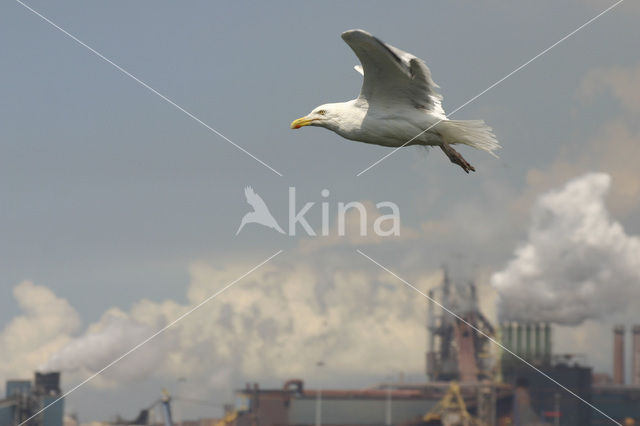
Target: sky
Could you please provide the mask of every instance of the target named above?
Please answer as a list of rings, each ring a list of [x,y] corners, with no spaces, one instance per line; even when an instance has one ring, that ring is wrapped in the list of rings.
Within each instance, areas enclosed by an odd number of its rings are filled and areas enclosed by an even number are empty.
[[[176,401],[179,417],[213,416],[247,380],[277,387],[290,376],[303,376],[311,386],[367,386],[392,375],[423,381],[425,299],[355,251],[359,249],[423,291],[441,282],[441,265],[447,264],[456,283],[478,282],[483,310],[491,317],[527,315],[517,308],[525,289],[557,325],[556,351],[583,353],[597,370],[610,373],[612,323],[640,323],[630,304],[640,285],[638,252],[640,229],[640,125],[640,58],[637,52],[639,6],[627,0],[455,113],[453,119],[485,119],[501,142],[500,159],[464,147],[459,150],[478,172],[467,176],[438,150],[403,148],[359,177],[358,173],[390,151],[386,148],[351,142],[321,128],[289,129],[289,123],[320,104],[356,98],[363,78],[352,69],[358,60],[339,36],[346,29],[360,28],[425,60],[444,97],[445,112],[455,109],[614,3],[600,0],[520,3],[451,1],[444,4],[427,2],[176,2],[142,0],[135,2],[29,1],[28,5],[282,174],[275,173],[14,1],[0,4],[1,61],[0,102],[0,380],[30,376],[36,368],[63,368],[63,387],[68,389],[275,253],[283,252],[109,371],[68,396],[67,407],[85,421],[113,418],[116,412],[131,417],[157,399],[163,386],[185,399],[215,401],[214,406]],[[319,230],[324,202],[328,205],[331,233],[328,237],[290,236],[251,224],[235,235],[247,209],[243,188],[252,185],[281,224],[287,223],[289,187],[295,187],[298,206],[314,201],[307,218]],[[359,237],[357,219],[349,216],[347,237],[336,236],[338,202],[365,202],[371,226],[381,201],[395,202],[401,211],[401,235]],[[315,366],[320,356],[326,364],[320,371]]]

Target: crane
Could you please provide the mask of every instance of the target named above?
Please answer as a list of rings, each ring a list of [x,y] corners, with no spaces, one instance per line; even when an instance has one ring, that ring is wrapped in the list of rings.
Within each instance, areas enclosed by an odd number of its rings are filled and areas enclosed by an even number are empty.
[[[452,381],[445,395],[422,419],[426,424],[440,424],[444,426],[480,426],[484,424],[472,417],[466,409],[466,405],[460,391],[460,387],[457,382]]]
[[[165,388],[162,392],[162,397],[160,401],[161,402],[164,416],[165,426],[173,426],[173,423],[171,411],[171,398],[169,394]]]

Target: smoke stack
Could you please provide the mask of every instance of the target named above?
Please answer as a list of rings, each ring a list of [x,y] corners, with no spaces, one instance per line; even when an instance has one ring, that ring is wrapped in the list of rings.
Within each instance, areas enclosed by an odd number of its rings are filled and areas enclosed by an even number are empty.
[[[613,377],[614,384],[620,385],[624,384],[624,325],[616,325],[613,330],[614,332],[614,340],[613,370],[614,379]]]
[[[544,351],[543,353],[544,363],[549,364],[551,363],[552,348],[552,344],[551,327],[549,323],[544,324]]]
[[[542,351],[543,353],[542,344],[542,327],[540,323],[536,323],[535,326],[535,330],[534,351],[533,349],[535,359],[539,362],[542,357]]]
[[[516,351],[515,351],[519,356],[523,355],[524,350],[523,337],[523,328],[522,324],[518,323],[517,323],[515,327],[516,329]]]
[[[532,337],[531,335],[532,327],[530,323],[525,324],[525,356],[528,360],[532,358],[532,352],[531,343]]]
[[[511,323],[507,322],[503,323],[502,330],[503,330],[503,334],[502,336],[503,340],[503,344],[508,350],[513,351],[514,349],[512,328]]]
[[[640,386],[640,325],[635,325],[632,330],[633,334],[632,353],[632,384],[635,385]]]

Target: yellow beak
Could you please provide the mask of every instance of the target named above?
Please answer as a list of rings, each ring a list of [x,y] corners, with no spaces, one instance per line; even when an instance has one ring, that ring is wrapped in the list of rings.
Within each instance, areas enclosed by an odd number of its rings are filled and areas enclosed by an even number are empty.
[[[310,125],[312,121],[315,121],[313,119],[309,119],[309,118],[305,116],[295,120],[291,123],[290,128],[293,129],[298,129],[304,126]]]

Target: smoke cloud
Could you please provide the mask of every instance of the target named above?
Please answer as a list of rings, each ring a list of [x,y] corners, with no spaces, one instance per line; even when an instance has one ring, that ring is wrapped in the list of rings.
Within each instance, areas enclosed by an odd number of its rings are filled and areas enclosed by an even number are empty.
[[[530,321],[544,321],[570,325],[577,325],[588,319],[597,319],[624,313],[634,301],[640,300],[640,238],[626,234],[622,226],[617,222],[611,219],[605,205],[605,197],[611,186],[611,176],[601,173],[591,173],[570,181],[563,187],[540,196],[534,206],[527,241],[515,250],[514,257],[503,271],[494,274],[490,281],[499,294],[498,310],[501,320]]]
[[[139,323],[120,310],[112,308],[103,314],[99,322],[90,326],[85,334],[72,340],[52,355],[46,363],[39,368],[40,371],[63,371],[67,372],[82,371],[94,372],[98,371],[154,333],[150,327]],[[104,374],[108,380],[127,381],[145,377],[156,369],[164,357],[161,337],[157,338],[144,345],[129,355]]]

